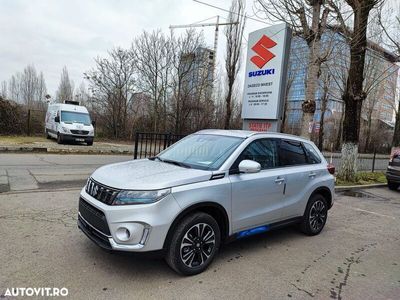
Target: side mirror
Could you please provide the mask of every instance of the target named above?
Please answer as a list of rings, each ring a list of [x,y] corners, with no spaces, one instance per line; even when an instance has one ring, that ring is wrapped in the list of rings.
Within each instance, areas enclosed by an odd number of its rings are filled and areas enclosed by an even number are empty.
[[[58,123],[60,122],[60,117],[58,116],[57,115],[54,119],[55,122]]]
[[[258,162],[251,160],[244,160],[240,162],[239,167],[239,172],[242,173],[256,173],[260,171],[261,170],[261,166]]]
[[[93,120],[91,123],[94,128],[96,125],[96,121]]]

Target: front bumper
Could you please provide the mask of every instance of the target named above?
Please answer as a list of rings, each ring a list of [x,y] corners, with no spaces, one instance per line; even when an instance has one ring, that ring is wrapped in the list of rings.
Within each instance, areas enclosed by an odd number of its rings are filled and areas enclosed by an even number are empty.
[[[387,180],[396,183],[400,183],[400,170],[396,169],[395,169],[392,167],[388,167],[386,174],[386,176]]]
[[[78,228],[91,240],[100,247],[106,250],[125,251],[135,251],[139,250],[143,248],[148,235],[148,231],[144,232],[143,236],[143,240],[138,244],[134,245],[122,245],[115,242],[112,236],[107,236],[102,232],[98,230],[83,218],[79,212],[78,214]]]
[[[110,250],[136,252],[141,252],[154,251],[163,249],[166,236],[173,221],[180,211],[179,205],[171,194],[158,202],[152,204],[140,205],[136,205],[114,206],[105,204],[97,200],[86,193],[85,188],[81,191],[80,199],[86,206],[79,205],[78,222],[78,226],[88,238],[104,249]],[[129,230],[129,238],[125,239],[121,239],[121,230]],[[89,212],[85,209],[88,207]]]
[[[92,136],[82,135],[66,134],[62,134],[60,133],[62,140],[66,142],[78,142],[93,143],[94,137]]]

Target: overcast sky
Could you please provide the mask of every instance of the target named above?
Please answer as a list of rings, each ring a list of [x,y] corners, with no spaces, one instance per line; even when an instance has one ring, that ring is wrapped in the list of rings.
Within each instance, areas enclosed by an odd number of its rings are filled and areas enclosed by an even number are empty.
[[[116,46],[129,47],[134,37],[138,35],[144,30],[149,31],[159,28],[168,33],[170,24],[184,24],[196,22],[219,14],[223,17],[227,17],[227,13],[189,0],[94,0],[89,1],[65,0],[0,0],[0,81],[7,80],[15,73],[23,70],[26,65],[33,64],[38,71],[43,71],[49,94],[54,95],[59,83],[60,75],[63,65],[67,66],[71,78],[77,88],[83,79],[83,73],[94,65],[93,59],[97,56],[105,56],[107,51]],[[214,27],[203,29],[207,44],[212,47],[214,35]],[[218,57],[222,65],[225,42],[222,29],[220,33]],[[217,6],[229,9],[231,0],[203,0]],[[247,24],[246,33],[264,27],[265,24],[249,20]],[[252,5],[253,1],[248,1],[247,12],[253,16]],[[176,29],[176,34],[180,33],[183,29]]]

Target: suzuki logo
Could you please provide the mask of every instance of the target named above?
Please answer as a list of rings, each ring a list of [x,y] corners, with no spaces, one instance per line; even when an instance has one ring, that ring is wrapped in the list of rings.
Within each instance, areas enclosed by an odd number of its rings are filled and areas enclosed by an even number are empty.
[[[277,43],[265,35],[263,35],[259,41],[251,48],[257,55],[253,56],[250,60],[259,68],[261,69],[265,64],[273,58],[276,56],[271,52],[268,49],[272,48],[277,45]]]

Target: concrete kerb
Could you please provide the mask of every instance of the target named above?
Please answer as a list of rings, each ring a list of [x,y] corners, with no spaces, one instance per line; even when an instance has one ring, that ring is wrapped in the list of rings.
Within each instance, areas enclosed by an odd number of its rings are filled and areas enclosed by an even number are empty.
[[[66,154],[100,154],[123,155],[133,155],[133,150],[106,149],[79,149],[63,148],[65,149],[46,147],[37,147],[15,146],[0,146],[0,153],[33,153],[31,152],[40,153]]]
[[[352,190],[365,189],[381,187],[386,187],[387,185],[387,183],[377,183],[375,184],[358,185],[342,186],[335,186],[335,192],[339,192],[343,191]]]

